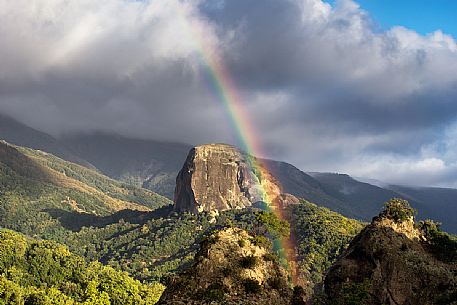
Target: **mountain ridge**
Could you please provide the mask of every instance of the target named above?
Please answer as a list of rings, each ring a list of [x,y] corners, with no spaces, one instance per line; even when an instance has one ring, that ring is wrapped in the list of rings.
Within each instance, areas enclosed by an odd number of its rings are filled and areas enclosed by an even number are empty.
[[[126,209],[141,211],[146,211],[169,204],[168,200],[149,191],[122,184],[85,167],[64,160],[44,152],[12,145],[2,141],[0,145],[0,187],[1,195],[0,218],[2,226],[20,231],[32,236],[36,234],[44,236],[63,229],[61,225],[52,215],[49,211],[73,212],[84,215],[105,216]]]
[[[16,145],[44,151],[51,153],[66,160],[83,165],[90,168],[95,168],[90,163],[76,155],[69,149],[60,143],[59,140],[48,134],[37,130],[18,121],[9,116],[0,113],[0,138],[8,142]]]
[[[453,216],[457,214],[457,202],[453,201],[454,191],[448,192],[439,188],[422,188],[420,192],[412,188],[397,186],[380,187],[359,181],[348,176],[329,173],[317,173],[315,177],[285,162],[270,160],[263,160],[274,176],[280,181],[285,192],[329,208],[349,217],[367,221],[381,209],[384,202],[393,197],[402,197],[410,200],[412,205],[419,210],[419,218],[423,219],[430,218],[442,222],[445,229],[457,234],[457,222]],[[184,162],[188,152],[192,147],[186,144],[131,139],[127,137],[103,133],[68,136],[58,141],[54,140],[45,145],[41,145],[37,148],[52,153],[55,143],[82,159],[86,166],[93,168],[110,177],[139,187],[143,187],[165,196],[170,199],[174,198],[175,179]],[[34,142],[30,140],[35,133],[44,134],[15,122],[23,127],[16,129],[20,136],[13,137],[4,129],[0,128],[0,138],[6,138],[9,134],[11,140],[18,139],[27,139],[32,142],[22,144],[33,148]],[[4,118],[3,125],[8,125]],[[3,119],[0,115],[0,126]]]

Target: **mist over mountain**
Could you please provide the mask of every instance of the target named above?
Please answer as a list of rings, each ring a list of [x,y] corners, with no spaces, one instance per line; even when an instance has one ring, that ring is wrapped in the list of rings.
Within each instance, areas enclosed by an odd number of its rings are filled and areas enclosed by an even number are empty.
[[[176,177],[184,162],[191,146],[186,144],[136,139],[113,134],[97,133],[66,136],[56,139],[51,136],[28,127],[16,121],[3,117],[0,122],[8,128],[0,128],[0,137],[15,144],[39,149],[53,153],[69,161],[75,160],[79,163],[96,169],[107,176],[138,187],[143,187],[162,195],[172,200],[174,196]],[[381,187],[359,181],[345,174],[319,173],[307,173],[286,162],[263,159],[268,169],[280,183],[283,191],[338,212],[345,216],[367,221],[381,209],[384,202],[394,197],[407,198],[413,207],[419,210],[418,219],[430,218],[443,223],[443,228],[452,232],[457,232],[457,223],[454,215],[457,215],[457,202],[454,196],[457,191],[453,189],[416,187],[389,185]]]
[[[71,150],[58,140],[50,135],[32,128],[10,117],[0,113],[0,138],[16,145],[23,146],[48,152],[67,160],[81,164],[87,167],[91,167],[91,164],[82,158],[79,157],[74,153]]]
[[[135,139],[113,134],[99,133],[94,133],[61,137],[59,142],[83,159],[92,164],[101,172],[110,177],[139,187],[143,187],[173,199],[176,176],[182,165],[191,146],[186,144]]]

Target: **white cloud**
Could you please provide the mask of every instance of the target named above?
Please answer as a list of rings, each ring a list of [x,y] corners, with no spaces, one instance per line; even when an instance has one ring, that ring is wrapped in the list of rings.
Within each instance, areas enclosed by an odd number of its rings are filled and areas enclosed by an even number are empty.
[[[290,161],[305,170],[345,171],[358,176],[367,174],[377,179],[445,185],[457,181],[451,174],[457,161],[452,137],[457,115],[457,45],[454,38],[438,30],[425,36],[400,26],[380,32],[369,17],[354,1],[340,0],[334,8],[320,0],[266,0],[261,2],[250,0],[213,1],[207,0],[157,0],[151,1],[109,0],[98,1],[86,0],[0,0],[0,110],[43,130],[54,133],[102,129],[134,136],[195,143],[231,141],[236,143],[235,133],[208,71],[207,60],[212,50],[219,53],[241,96],[247,112],[268,156]]]
[[[438,186],[457,187],[455,171],[457,170],[457,163],[447,164],[442,160],[438,158],[431,158],[415,159],[398,156],[383,156],[381,157],[362,157],[352,164],[347,164],[346,171],[350,170],[354,176],[364,177],[368,177],[394,184],[432,186]]]

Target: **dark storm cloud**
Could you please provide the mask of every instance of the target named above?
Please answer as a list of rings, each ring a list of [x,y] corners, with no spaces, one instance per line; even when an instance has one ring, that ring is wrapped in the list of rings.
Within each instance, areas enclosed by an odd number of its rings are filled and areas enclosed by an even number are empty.
[[[163,139],[191,143],[236,141],[229,118],[208,78],[202,43],[218,50],[239,91],[266,155],[289,161],[306,170],[328,170],[404,183],[456,185],[457,156],[455,150],[457,103],[457,46],[454,39],[438,31],[425,36],[401,27],[379,32],[366,13],[351,1],[339,1],[334,8],[319,0],[301,0],[135,1],[118,0],[102,1],[81,0],[77,1],[0,1],[0,110],[43,130],[57,135],[69,132],[104,130],[145,138]]]

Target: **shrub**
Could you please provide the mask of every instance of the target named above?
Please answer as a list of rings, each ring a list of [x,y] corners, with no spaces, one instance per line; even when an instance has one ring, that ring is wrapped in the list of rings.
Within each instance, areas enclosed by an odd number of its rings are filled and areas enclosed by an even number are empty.
[[[245,279],[243,282],[244,290],[245,288],[246,293],[257,293],[261,290],[261,286],[259,282],[257,280],[251,279]]]
[[[419,228],[423,233],[429,242],[431,246],[432,250],[437,258],[444,261],[449,262],[457,261],[457,238],[453,237],[447,233],[440,230],[440,223],[437,223],[431,220],[426,220],[419,223]]]
[[[421,221],[419,223],[419,228],[427,239],[428,239],[432,238],[435,233],[436,232],[440,230],[441,223],[439,223],[429,219],[425,219],[427,220]]]
[[[240,265],[241,267],[246,269],[250,269],[254,268],[257,264],[258,262],[258,258],[255,256],[251,255],[243,257],[240,261]]]
[[[366,280],[360,283],[347,283],[343,284],[342,291],[342,299],[340,300],[342,305],[363,305],[367,304],[370,296],[369,292],[370,284],[368,280]]]
[[[23,298],[24,294],[23,290],[20,286],[20,285],[8,280],[2,275],[0,277],[0,304],[23,304]]]
[[[210,285],[207,289],[200,293],[199,293],[198,297],[203,300],[212,301],[220,301],[224,300],[224,286],[218,283],[213,283],[215,284]]]
[[[407,200],[397,198],[393,198],[384,204],[384,210],[381,212],[381,216],[392,220],[398,223],[403,222],[409,219],[414,216],[416,212],[409,204]]]
[[[272,253],[266,253],[263,257],[265,261],[269,261],[277,263],[279,262],[279,260],[278,256]]]
[[[259,235],[256,235],[255,237],[251,239],[251,243],[255,245],[256,246],[262,247],[266,249],[271,249],[272,245],[270,240],[267,237]]]
[[[205,244],[211,245],[216,244],[220,239],[219,235],[217,235],[217,232],[219,231],[214,231],[212,235],[209,236],[204,238],[202,241],[202,243],[207,243]]]
[[[269,286],[273,289],[278,289],[276,290],[283,288],[283,283],[280,277],[275,277],[268,280],[268,282]]]
[[[222,270],[222,275],[223,273],[224,277],[227,277],[234,274],[234,269],[229,267],[224,267]]]

